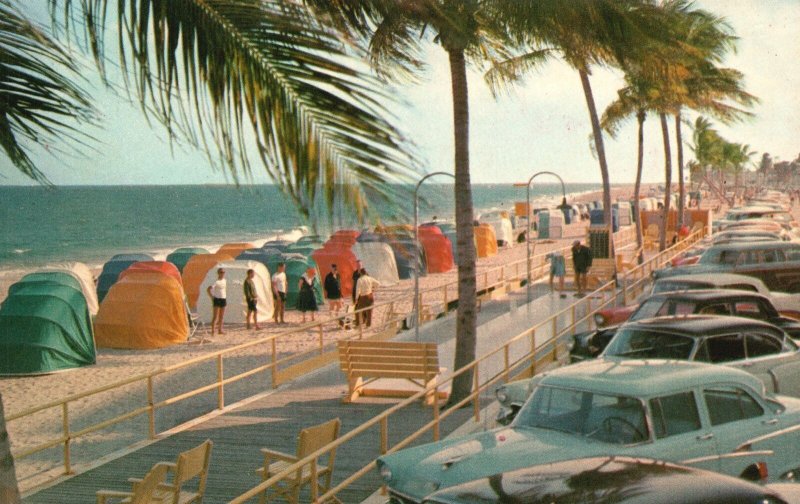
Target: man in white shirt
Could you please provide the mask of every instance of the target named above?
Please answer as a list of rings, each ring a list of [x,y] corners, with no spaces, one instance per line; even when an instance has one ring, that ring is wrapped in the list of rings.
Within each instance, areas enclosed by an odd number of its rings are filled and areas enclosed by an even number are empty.
[[[367,327],[371,327],[372,307],[374,303],[374,290],[381,284],[375,279],[367,274],[367,270],[361,267],[360,272],[355,288],[356,296],[356,303],[355,308],[356,312],[356,326],[363,322]]]
[[[207,288],[207,292],[212,301],[213,311],[211,325],[211,336],[213,334],[216,326],[218,329],[218,334],[224,334],[223,329],[223,321],[225,309],[227,303],[226,298],[227,282],[225,278],[225,270],[222,268],[218,268],[217,273],[218,277],[216,281]]]
[[[287,277],[285,271],[285,263],[278,263],[277,272],[272,277],[272,285],[273,297],[275,302],[273,318],[275,323],[285,323],[284,320],[285,304],[287,288]]]

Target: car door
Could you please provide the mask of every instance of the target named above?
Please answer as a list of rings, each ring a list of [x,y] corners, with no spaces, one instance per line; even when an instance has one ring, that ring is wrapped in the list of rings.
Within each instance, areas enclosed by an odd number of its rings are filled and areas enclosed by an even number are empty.
[[[757,453],[753,455],[731,456],[742,443],[777,430],[781,428],[781,417],[771,409],[764,406],[751,391],[739,386],[722,384],[705,386],[702,390],[703,404],[710,426],[705,436],[711,436],[715,441],[720,454],[719,467],[720,472],[738,477],[753,463],[761,461],[769,461],[771,456]]]
[[[744,335],[746,360],[732,364],[756,376],[764,382],[768,391],[788,395],[798,396],[800,392],[800,355],[797,351],[795,345],[789,341],[785,342],[774,335],[765,332],[753,331]],[[791,348],[786,347],[791,344]]]
[[[655,444],[658,448],[659,457],[672,461],[681,462],[697,460],[690,465],[714,471],[719,469],[718,449],[713,435],[708,428],[703,428],[697,394],[695,391],[686,391],[665,396],[651,398],[648,402]]]

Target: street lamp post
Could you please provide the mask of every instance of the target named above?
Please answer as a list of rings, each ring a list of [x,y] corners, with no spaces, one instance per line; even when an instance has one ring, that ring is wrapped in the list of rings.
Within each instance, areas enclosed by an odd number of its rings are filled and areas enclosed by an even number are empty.
[[[548,174],[556,177],[560,181],[562,189],[562,202],[561,207],[566,207],[566,197],[565,186],[562,178],[554,172],[546,171],[541,171],[532,175],[526,183],[516,183],[513,185],[519,187],[524,185],[526,188],[526,215],[527,226],[526,237],[527,259],[527,282],[526,286],[527,296],[527,302],[531,303],[531,293],[530,289],[531,279],[531,250],[530,241],[532,213],[530,206],[530,193],[532,180],[540,175]]]
[[[414,295],[413,306],[414,318],[415,340],[419,341],[420,308],[419,301],[419,265],[420,261],[419,250],[420,249],[418,223],[418,192],[421,185],[425,180],[433,176],[440,175],[448,176],[455,178],[453,174],[445,172],[433,172],[422,177],[415,186],[414,195],[414,241],[415,245],[414,282]]]

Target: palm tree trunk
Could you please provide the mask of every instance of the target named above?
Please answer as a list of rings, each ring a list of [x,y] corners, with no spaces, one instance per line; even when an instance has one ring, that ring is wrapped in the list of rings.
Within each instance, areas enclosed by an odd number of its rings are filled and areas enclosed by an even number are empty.
[[[671,198],[671,151],[668,126],[666,114],[661,113],[660,118],[662,130],[662,135],[664,146],[665,168],[665,192],[662,225],[660,230],[659,249],[661,251],[666,250],[666,237]]]
[[[15,471],[13,457],[11,453],[10,442],[6,427],[2,399],[0,394],[0,503],[17,504],[21,502]]]
[[[679,200],[677,212],[677,223],[678,231],[685,223],[684,217],[685,211],[686,196],[684,178],[684,164],[682,138],[681,121],[681,115],[680,111],[675,116],[675,129],[677,156],[679,187]]]
[[[644,125],[646,115],[644,111],[640,110],[637,114],[638,128],[638,142],[637,167],[633,199],[633,210],[636,217],[636,229],[637,249],[642,250],[638,256],[638,263],[642,264],[644,259],[643,252],[643,235],[640,211],[640,193],[643,168]]]
[[[586,70],[580,69],[579,73],[590,117],[594,142],[600,166],[603,188],[604,221],[608,227],[610,233],[613,231],[612,222],[612,205],[609,172],[605,154],[602,132],[598,115],[590,83],[589,76]],[[608,258],[613,257],[613,234],[611,234],[608,241]]]
[[[477,317],[476,306],[476,255],[473,225],[473,208],[469,164],[469,125],[468,92],[464,52],[462,48],[448,49],[452,86],[455,152],[455,209],[458,258],[458,291],[459,299],[457,311],[456,342],[454,366],[456,370],[474,361],[476,350]],[[467,397],[472,391],[472,371],[459,375],[454,379],[449,403],[453,404]]]

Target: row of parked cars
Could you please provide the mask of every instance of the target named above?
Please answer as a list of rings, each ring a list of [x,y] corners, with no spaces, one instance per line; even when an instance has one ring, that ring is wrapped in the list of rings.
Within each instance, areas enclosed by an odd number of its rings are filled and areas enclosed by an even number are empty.
[[[601,312],[595,317],[597,329],[572,336],[569,365],[499,387],[496,394],[501,406],[498,429],[410,448],[380,458],[377,465],[389,491],[390,503],[512,503],[525,504],[563,502],[800,503],[800,364],[800,244],[793,239],[794,223],[786,218],[751,211],[753,226],[735,225],[735,234],[727,227],[747,211],[728,214],[716,234],[704,242],[697,259],[659,271],[651,291],[640,304]],[[758,275],[726,266],[753,264],[767,270],[772,263],[796,263],[774,274]],[[758,207],[782,216],[786,213],[780,202],[758,201]],[[777,222],[782,231],[766,238],[762,221]],[[707,272],[705,265],[720,266]]]

